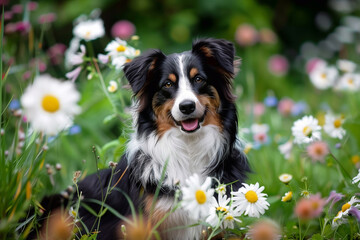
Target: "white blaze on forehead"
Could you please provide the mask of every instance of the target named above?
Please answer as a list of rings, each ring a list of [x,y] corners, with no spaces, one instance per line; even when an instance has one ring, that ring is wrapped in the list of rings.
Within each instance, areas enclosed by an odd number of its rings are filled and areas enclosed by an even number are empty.
[[[193,92],[191,84],[187,76],[187,75],[184,63],[184,58],[183,54],[178,56],[179,70],[179,81],[178,90],[175,102],[175,106],[178,106],[182,101],[187,100],[191,100],[195,102],[197,104],[198,100],[194,92]]]

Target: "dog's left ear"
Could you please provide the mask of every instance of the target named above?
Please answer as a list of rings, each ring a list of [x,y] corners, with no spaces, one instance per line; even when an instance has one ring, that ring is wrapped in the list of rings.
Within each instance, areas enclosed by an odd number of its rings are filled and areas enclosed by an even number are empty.
[[[223,74],[225,75],[227,79],[232,79],[235,74],[234,61],[235,53],[235,49],[233,43],[223,39],[215,39],[210,38],[204,39],[197,40],[193,42],[192,53],[197,55],[205,60],[206,62],[214,67]]]

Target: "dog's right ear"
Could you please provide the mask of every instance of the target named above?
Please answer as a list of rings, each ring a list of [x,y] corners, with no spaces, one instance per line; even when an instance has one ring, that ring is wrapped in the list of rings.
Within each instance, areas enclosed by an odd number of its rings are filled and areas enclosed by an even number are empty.
[[[165,58],[165,55],[159,50],[149,50],[140,56],[136,57],[130,62],[125,64],[124,68],[124,72],[136,97],[140,99],[143,98],[146,93],[147,86],[150,86],[153,81],[154,77],[157,73],[159,68],[158,67]]]

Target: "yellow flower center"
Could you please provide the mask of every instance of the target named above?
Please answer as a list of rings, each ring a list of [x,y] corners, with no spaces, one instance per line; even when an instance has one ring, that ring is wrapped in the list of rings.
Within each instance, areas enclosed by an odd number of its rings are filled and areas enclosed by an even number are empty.
[[[359,155],[355,155],[351,157],[351,160],[353,164],[355,164],[359,162],[360,162],[360,156]]]
[[[257,202],[258,198],[258,197],[255,191],[251,190],[250,190],[245,194],[245,198],[251,203],[253,203]]]
[[[309,126],[305,126],[303,129],[303,134],[308,137],[310,137],[312,132],[312,130]]]
[[[334,127],[337,128],[341,127],[342,123],[341,119],[336,119],[333,124],[334,124]]]
[[[115,85],[111,85],[108,87],[108,91],[112,93],[116,91],[117,90],[117,86]]]
[[[231,215],[227,215],[225,218],[225,220],[229,221],[233,221],[234,219],[235,218]]]
[[[123,45],[120,45],[115,49],[119,52],[124,52],[126,49],[127,48]]]
[[[89,32],[88,30],[85,34],[85,38],[90,38],[91,34],[90,30]]]
[[[217,211],[226,212],[227,212],[227,209],[224,207],[219,206],[219,207],[216,208]]]
[[[327,78],[327,74],[326,73],[322,73],[321,76],[322,79],[326,79]]]
[[[354,80],[350,78],[349,80],[348,78],[348,84],[353,85],[354,84]]]
[[[59,102],[58,98],[52,95],[45,95],[42,100],[42,106],[44,110],[48,112],[53,113],[59,110],[60,106],[60,102]]]
[[[343,205],[341,210],[343,211],[341,212],[344,212],[351,207],[351,204],[347,203]]]
[[[140,50],[136,50],[135,52],[135,56],[141,55],[139,54],[141,53]]]
[[[206,202],[207,198],[205,192],[202,190],[197,190],[195,194],[195,197],[198,203],[200,204],[204,204]]]
[[[292,191],[291,191],[287,193],[282,199],[283,202],[287,202],[291,200],[292,198],[292,193],[293,195]]]

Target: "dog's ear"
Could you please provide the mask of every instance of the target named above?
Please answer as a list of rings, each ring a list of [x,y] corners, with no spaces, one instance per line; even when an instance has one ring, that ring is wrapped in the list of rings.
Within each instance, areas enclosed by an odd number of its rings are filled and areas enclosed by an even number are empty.
[[[234,77],[234,65],[235,49],[233,43],[223,39],[215,39],[209,38],[207,39],[203,39],[197,40],[193,42],[192,53],[197,55],[203,59],[209,64],[226,76],[226,78],[231,79]]]
[[[146,86],[149,86],[152,82],[155,74],[156,74],[159,64],[164,60],[165,56],[160,50],[149,50],[140,56],[135,58],[130,62],[125,64],[124,71],[125,75],[129,82],[133,92],[139,98],[141,98],[145,92]]]

